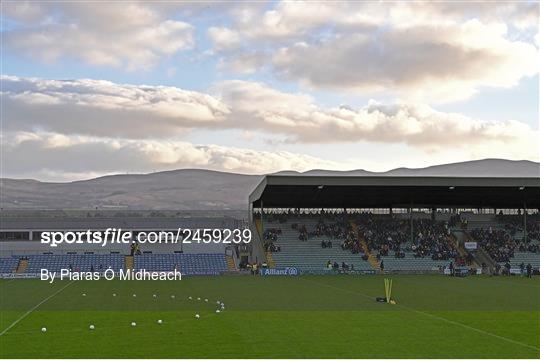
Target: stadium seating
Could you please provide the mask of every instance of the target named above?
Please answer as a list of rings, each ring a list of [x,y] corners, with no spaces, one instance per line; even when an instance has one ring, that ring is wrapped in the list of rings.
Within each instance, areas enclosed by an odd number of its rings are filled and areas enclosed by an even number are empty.
[[[362,253],[358,253],[354,254],[347,250],[342,250],[340,246],[342,240],[338,239],[333,239],[327,236],[322,236],[312,237],[305,241],[299,241],[299,230],[290,228],[293,223],[304,224],[309,232],[316,227],[317,220],[313,218],[293,218],[288,221],[279,225],[269,224],[269,228],[275,226],[280,228],[282,232],[276,244],[280,246],[281,251],[272,253],[272,257],[276,267],[296,267],[302,271],[325,271],[327,261],[336,262],[341,266],[342,262],[353,265],[355,270],[359,271],[368,270],[374,270],[368,262],[362,259]],[[322,248],[321,241],[332,241],[333,245],[331,248]]]
[[[93,266],[94,271],[104,271],[110,267],[114,270],[117,271],[123,267],[124,259],[123,255],[117,254],[72,254],[58,255],[54,254],[48,255],[28,255],[28,267],[25,273],[39,273],[41,269],[47,269],[50,271],[59,271],[67,268],[72,267],[73,271],[82,271],[86,272],[91,271]]]
[[[528,232],[528,242],[524,242],[523,219],[521,215],[498,215],[495,217],[485,217],[480,220],[470,217],[468,225],[469,233],[472,239],[479,242],[479,244],[482,248],[486,249],[491,258],[502,266],[508,262],[512,268],[518,268],[522,262],[525,266],[530,263],[535,268],[540,268],[540,254],[539,224],[538,215],[528,216],[527,228]]]
[[[449,265],[450,260],[433,260],[429,257],[419,258],[415,258],[413,252],[404,251],[405,256],[402,258],[396,258],[392,256],[381,257],[384,262],[384,266],[385,270],[394,271],[398,270],[417,271],[421,271],[436,270],[443,267]]]
[[[510,259],[510,264],[512,268],[518,268],[522,262],[525,266],[530,263],[533,267],[534,268],[540,268],[540,254],[528,252],[515,252],[514,257]]]
[[[142,254],[134,257],[134,269],[137,270],[145,269],[149,271],[173,271],[175,268],[184,275],[216,275],[228,270],[225,254]]]
[[[272,243],[281,250],[272,252],[272,259],[276,267],[283,267],[294,266],[304,272],[318,272],[327,270],[326,265],[328,261],[337,262],[340,268],[343,262],[354,266],[354,270],[361,271],[369,271],[378,270],[378,264],[372,264],[362,258],[364,254],[362,251],[354,253],[347,249],[343,250],[341,246],[344,238],[333,238],[329,236],[318,236],[310,235],[307,241],[299,240],[299,229],[292,229],[292,224],[306,227],[308,233],[313,233],[321,216],[286,216],[288,217],[278,216],[280,222],[270,219],[266,224],[267,231],[278,228],[281,232]],[[433,260],[431,253],[416,257],[409,243],[403,243],[401,247],[404,256],[400,258],[394,257],[394,251],[390,251],[387,256],[383,255],[379,258],[384,262],[384,270],[395,271],[429,271],[438,270],[448,265],[451,260]],[[325,218],[324,222],[327,226],[335,223],[331,216]],[[322,241],[331,241],[333,246],[329,248],[320,246]],[[361,233],[367,230],[367,226],[364,221],[359,227]],[[377,254],[378,250],[370,247],[371,254]],[[371,246],[379,246],[381,245],[372,243]],[[446,232],[440,236],[444,239]]]
[[[18,257],[12,257],[8,258],[0,258],[0,273],[4,274],[7,273],[11,273],[15,271],[18,265],[19,261]]]
[[[149,271],[173,271],[175,268],[185,275],[216,275],[228,270],[225,254],[143,254],[134,256],[134,269],[137,270],[145,269]],[[75,271],[80,271],[87,272],[92,270],[97,271],[104,271],[110,267],[115,271],[117,271],[124,268],[124,256],[120,254],[70,254],[64,255],[50,254],[44,255],[29,255],[25,257],[28,259],[28,267],[25,272],[31,274],[39,273],[43,269],[47,269],[50,271],[59,271],[63,269],[71,268]],[[15,271],[20,258],[15,256],[10,258],[2,258],[0,261],[0,273],[10,273]]]

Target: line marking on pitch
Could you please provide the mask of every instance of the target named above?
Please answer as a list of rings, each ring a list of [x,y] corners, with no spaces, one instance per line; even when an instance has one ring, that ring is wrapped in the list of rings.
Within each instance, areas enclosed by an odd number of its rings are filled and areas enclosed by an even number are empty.
[[[522,286],[531,287],[535,288],[540,289],[540,285],[532,284],[527,284],[510,281],[502,280],[489,279],[488,281],[492,282],[508,284]]]
[[[57,295],[69,286],[75,282],[76,281],[72,281],[67,284],[55,292],[44,299],[36,305],[23,314],[23,315],[14,321],[14,322],[1,332],[0,331],[0,336],[3,336],[8,331],[25,318],[38,308],[40,306],[52,298]]]
[[[518,345],[539,351],[540,351],[540,348],[533,345],[528,344],[485,331],[462,323],[451,320],[432,314],[403,305],[399,304],[394,305],[405,309],[414,312],[458,326],[486,335]],[[323,283],[317,281],[304,279],[304,280],[312,282],[324,286],[354,294],[360,295],[366,298],[373,299],[376,298],[359,292],[338,287]]]
[[[452,324],[457,325],[470,330],[475,331],[479,333],[491,336],[495,338],[519,345],[539,351],[540,351],[540,348],[536,347],[533,345],[528,344],[515,340],[508,338],[480,329],[473,327],[469,325],[458,322],[451,320],[426,312],[405,306],[403,305],[397,304],[397,306],[400,306],[408,310],[425,315],[426,316],[446,322]]]

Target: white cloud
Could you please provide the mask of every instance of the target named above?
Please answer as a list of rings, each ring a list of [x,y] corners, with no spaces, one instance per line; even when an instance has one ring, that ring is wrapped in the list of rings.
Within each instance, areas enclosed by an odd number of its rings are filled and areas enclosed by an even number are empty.
[[[245,38],[260,41],[266,40],[275,42],[298,38],[315,34],[321,29],[347,29],[352,28],[363,29],[372,28],[384,21],[386,14],[385,7],[377,3],[342,1],[327,2],[291,1],[282,1],[277,3],[274,8],[265,10],[259,14],[252,14],[248,17],[237,17],[236,27]]]
[[[2,76],[3,90],[2,97],[4,108],[4,117],[3,126],[5,130],[28,131],[39,129],[70,134],[81,134],[103,136],[136,137],[169,136],[181,134],[189,128],[222,122],[229,110],[222,102],[212,96],[196,92],[183,90],[173,87],[117,84],[107,81],[86,79],[62,81]]]
[[[456,149],[461,148],[473,153],[478,149],[495,149],[502,146],[510,152],[531,159],[539,158],[535,145],[540,134],[527,124],[516,121],[479,121],[461,114],[440,112],[425,104],[401,102],[388,105],[372,102],[362,107],[341,106],[337,107],[321,107],[307,94],[282,92],[260,83],[241,81],[225,81],[211,89],[212,95],[184,90],[172,87],[116,84],[108,81],[88,80],[76,80],[64,81],[20,78],[3,76],[4,130],[14,132],[51,132],[60,134],[125,139],[166,139],[177,138],[192,129],[212,130],[231,129],[254,131],[283,139],[288,143],[336,144],[363,142],[404,144],[428,152],[440,152],[449,147]]]
[[[249,44],[226,55],[220,61],[221,66],[240,73],[252,73],[265,66],[270,67],[283,79],[300,83],[309,88],[366,94],[383,93],[412,101],[433,102],[444,102],[468,99],[482,87],[513,87],[523,78],[537,74],[539,52],[533,37],[538,30],[538,4],[503,3],[491,4],[453,2],[433,3],[405,2],[388,4],[371,2],[335,2],[331,4],[306,2],[280,2],[271,9],[245,17],[239,16],[229,29],[237,40]],[[271,54],[260,58],[258,62],[248,62],[243,68],[242,59],[257,53]]]
[[[310,87],[354,91],[369,93],[387,91],[414,101],[449,101],[462,100],[474,94],[480,86],[509,87],[516,85],[521,78],[535,75],[538,71],[538,49],[532,44],[505,39],[506,27],[501,25],[487,26],[473,20],[456,27],[439,27],[435,33],[428,28],[382,33],[376,36],[357,34],[344,35],[314,43],[300,43],[280,49],[273,58],[273,65],[278,74],[289,80],[299,81]]]
[[[406,29],[415,27],[456,25],[474,19],[484,23],[507,23],[521,30],[538,28],[538,16],[540,16],[540,5],[536,2],[474,2],[452,1],[423,2],[407,1],[396,2],[352,1],[315,2],[309,1],[279,1],[271,8],[250,9],[250,11],[232,12],[234,21],[232,27],[245,39],[282,41],[315,35],[319,36],[325,32],[348,33],[362,31],[377,32],[392,28]]]
[[[103,4],[77,3],[52,4],[44,3],[40,5],[32,3],[22,2],[5,4],[6,15],[21,22],[18,27],[4,32],[3,38],[7,48],[48,62],[64,57],[77,59],[93,65],[102,65],[125,68],[129,70],[146,69],[152,67],[164,56],[170,56],[180,51],[192,48],[194,44],[194,28],[186,22],[168,19],[158,9],[139,3],[128,2]]]
[[[526,124],[516,121],[484,121],[476,120],[460,114],[439,112],[427,105],[402,103],[385,105],[374,102],[360,108],[345,106],[334,108],[327,108],[317,105],[312,98],[303,94],[284,93],[261,84],[241,81],[228,81],[216,88],[222,99],[231,109],[231,115],[237,126],[246,129],[256,129],[287,135],[290,143],[341,143],[366,141],[384,143],[401,143],[430,152],[443,151],[448,148],[464,149],[472,153],[481,148],[483,153],[488,154],[487,149],[495,150],[503,146],[507,152],[525,158],[536,159],[540,156],[536,144],[540,134]]]
[[[233,55],[221,57],[218,63],[218,69],[221,70],[231,71],[237,74],[252,74],[261,69],[265,64],[269,55],[261,51],[246,51]]]
[[[224,51],[233,50],[237,48],[241,45],[241,40],[239,34],[235,31],[225,27],[210,27],[208,30],[208,35],[213,43],[214,47],[217,51]]]
[[[391,9],[391,15],[394,21],[407,24],[414,23],[426,23],[437,24],[443,22],[458,22],[470,19],[478,19],[484,23],[497,22],[505,22],[515,27],[520,30],[525,30],[538,28],[540,12],[540,3],[533,1],[499,1],[495,2],[481,1],[439,1],[435,2],[423,2],[420,4],[412,2],[401,2],[393,5]]]
[[[318,2],[288,1],[266,4],[258,2],[146,3],[127,1],[95,5],[82,2],[68,3],[39,3],[22,1],[4,4],[5,17],[18,23],[3,33],[7,50],[48,61],[64,58],[73,58],[90,64],[138,70],[151,68],[162,59],[195,47],[195,30],[205,32],[214,45],[212,51],[202,51],[216,57],[218,69],[250,75],[262,69],[271,69],[282,79],[303,84],[309,88],[355,93],[370,94],[379,92],[411,101],[438,102],[460,100],[473,96],[481,87],[512,87],[521,79],[538,73],[538,46],[534,36],[538,33],[539,4],[534,2],[400,2],[394,3],[374,2],[337,1],[330,3]],[[182,19],[202,18],[214,26],[196,29]]]

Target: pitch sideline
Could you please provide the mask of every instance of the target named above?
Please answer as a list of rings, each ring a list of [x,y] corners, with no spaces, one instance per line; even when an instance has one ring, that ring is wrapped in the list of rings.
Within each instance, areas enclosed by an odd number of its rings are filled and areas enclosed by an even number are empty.
[[[484,330],[480,329],[458,322],[451,320],[432,314],[403,305],[399,304],[394,305],[397,306],[413,312],[414,312],[442,321],[455,325],[486,335],[518,345],[539,351],[540,351],[538,347],[515,340],[491,333]],[[372,299],[376,298],[359,292],[338,287],[316,281],[312,280],[303,279],[303,280],[319,284],[319,285],[328,287],[350,293],[360,295],[366,298]]]
[[[40,306],[52,298],[57,295],[69,286],[75,282],[73,281],[72,281],[67,284],[58,290],[41,301],[33,307],[26,312],[12,323],[5,329],[1,332],[0,331],[0,336],[3,336],[8,331],[38,308]]]

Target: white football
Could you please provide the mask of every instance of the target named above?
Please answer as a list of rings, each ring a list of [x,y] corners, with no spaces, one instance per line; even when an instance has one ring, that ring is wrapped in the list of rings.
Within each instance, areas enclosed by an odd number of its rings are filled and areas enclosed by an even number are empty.
[[[218,309],[217,308],[216,313],[220,313],[220,310]]]
[[[201,317],[199,316],[201,315],[197,314],[196,313],[195,318],[199,319]]]
[[[94,330],[95,329],[94,325],[90,325],[89,328],[90,330]]]
[[[42,327],[41,330],[42,332],[46,332],[47,330],[47,328],[46,327]]]
[[[162,320],[160,318],[157,322],[158,324],[162,324]]]
[[[135,322],[131,322],[131,326],[134,327],[136,326],[136,323]]]

